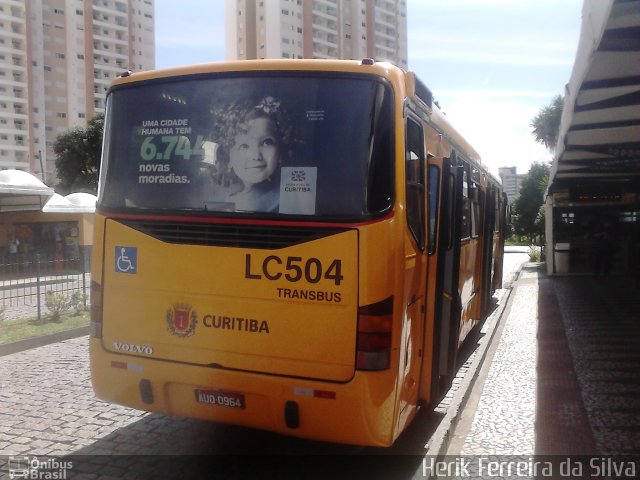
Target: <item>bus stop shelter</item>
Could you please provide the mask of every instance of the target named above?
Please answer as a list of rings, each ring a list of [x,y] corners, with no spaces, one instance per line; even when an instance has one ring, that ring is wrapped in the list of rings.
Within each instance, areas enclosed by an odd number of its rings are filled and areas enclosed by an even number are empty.
[[[54,189],[47,186],[34,176],[29,173],[18,170],[2,170],[0,173],[0,212],[41,210],[46,203],[54,194]]]
[[[553,161],[545,201],[547,268],[549,274],[638,274],[640,265],[640,0],[584,0],[581,34],[573,70],[565,92],[564,106],[557,147]]]

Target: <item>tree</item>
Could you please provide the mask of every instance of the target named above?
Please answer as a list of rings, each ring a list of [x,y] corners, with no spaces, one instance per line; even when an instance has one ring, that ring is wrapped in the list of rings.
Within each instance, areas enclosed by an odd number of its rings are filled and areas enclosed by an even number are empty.
[[[544,107],[539,112],[533,119],[531,125],[533,129],[532,133],[536,141],[543,144],[549,150],[554,151],[557,144],[561,119],[562,115],[564,101],[562,95],[557,95],[552,99],[551,104]]]
[[[102,142],[104,119],[104,114],[98,114],[89,121],[86,128],[75,127],[58,136],[54,144],[53,149],[56,156],[55,164],[60,182],[56,188],[60,193],[82,192],[81,191],[95,194],[97,190]]]
[[[531,167],[529,171],[523,178],[521,184],[520,194],[514,205],[515,214],[514,223],[515,233],[527,237],[530,243],[534,243],[539,242],[544,233],[544,221],[541,222],[540,211],[544,204],[544,194],[548,181],[550,167],[547,163],[535,162]]]

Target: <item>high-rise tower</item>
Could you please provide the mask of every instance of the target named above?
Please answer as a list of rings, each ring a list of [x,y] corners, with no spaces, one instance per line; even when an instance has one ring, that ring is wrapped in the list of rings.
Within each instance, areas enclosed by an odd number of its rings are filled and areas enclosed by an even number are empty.
[[[97,113],[103,112],[106,91],[110,82],[125,69],[143,70],[153,68],[155,64],[154,0],[0,0],[0,169],[16,168],[34,173],[50,184],[56,184],[53,144],[57,136],[70,128],[85,126],[86,122]]]
[[[226,59],[285,58],[313,58],[358,59],[367,57],[388,61],[407,69],[407,29],[405,0],[226,0]]]

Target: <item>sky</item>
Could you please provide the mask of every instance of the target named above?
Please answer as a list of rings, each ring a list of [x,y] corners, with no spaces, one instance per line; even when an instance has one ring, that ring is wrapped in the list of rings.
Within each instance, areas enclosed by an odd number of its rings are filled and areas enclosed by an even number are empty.
[[[432,91],[435,98],[453,125],[475,148],[491,171],[497,174],[499,167],[517,167],[518,173],[526,173],[533,162],[549,162],[553,154],[533,139],[530,124],[535,115],[558,94],[563,94],[565,85],[569,80],[575,57],[581,25],[582,0],[407,0],[408,44],[408,65]],[[155,0],[156,31],[156,68],[225,60],[224,0]]]

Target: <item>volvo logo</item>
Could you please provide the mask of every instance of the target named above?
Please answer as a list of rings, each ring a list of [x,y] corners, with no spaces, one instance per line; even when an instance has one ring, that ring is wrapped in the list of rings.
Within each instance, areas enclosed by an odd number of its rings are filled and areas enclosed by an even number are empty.
[[[150,346],[140,345],[129,343],[123,343],[115,340],[113,344],[115,349],[122,352],[133,353],[140,353],[149,355],[153,354],[153,347]]]

